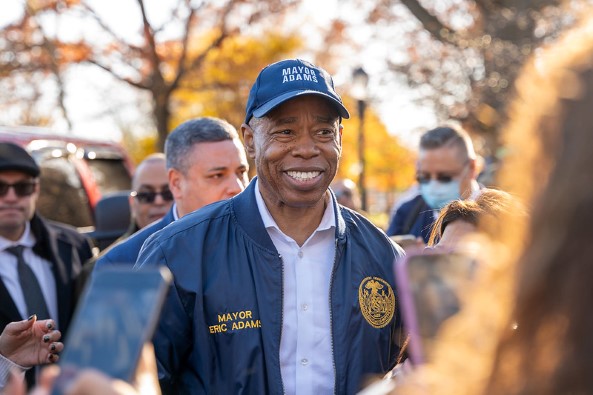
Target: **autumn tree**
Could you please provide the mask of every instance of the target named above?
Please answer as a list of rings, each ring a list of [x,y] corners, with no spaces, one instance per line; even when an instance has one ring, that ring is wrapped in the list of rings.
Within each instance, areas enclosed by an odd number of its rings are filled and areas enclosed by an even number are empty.
[[[387,39],[392,51],[387,51],[386,58],[392,71],[401,76],[421,93],[421,100],[432,104],[442,120],[458,120],[471,132],[485,141],[486,148],[495,149],[498,145],[499,128],[504,124],[505,105],[509,100],[515,79],[526,58],[540,45],[555,38],[562,29],[573,22],[584,1],[577,0],[566,2],[555,0],[448,0],[439,2],[416,0],[378,0],[368,7],[369,2],[361,3],[361,10],[366,10],[366,22],[372,23],[375,28],[375,39]]]
[[[366,186],[367,190],[384,194],[387,198],[389,207],[392,202],[394,192],[406,189],[414,182],[415,170],[415,153],[401,143],[397,137],[389,134],[387,129],[373,109],[369,108],[366,112],[364,128],[365,140],[365,147],[364,151],[365,161]],[[351,118],[343,120],[344,131],[342,135],[342,146],[343,152],[337,177],[342,178],[349,178],[357,182],[360,172],[360,159],[358,153],[358,135],[360,119],[355,111],[350,111]],[[351,109],[355,108],[355,101],[348,97],[344,97],[345,105]]]
[[[202,67],[198,70],[189,71],[181,81],[180,86],[171,99],[172,113],[170,123],[172,128],[189,119],[201,116],[213,116],[227,120],[238,129],[244,119],[246,102],[249,90],[261,68],[270,63],[293,55],[303,44],[298,34],[291,32],[285,33],[273,32],[261,35],[238,36],[227,39],[220,47],[210,51]],[[154,150],[155,137],[151,136],[139,137],[128,131],[124,135],[123,143],[134,159],[138,161]],[[198,36],[197,41],[201,41]]]
[[[158,134],[157,147],[161,150],[170,128],[171,100],[187,73],[200,73],[211,50],[219,48],[228,39],[271,25],[281,25],[286,12],[297,4],[298,0],[226,0],[217,2],[182,0],[177,1],[167,15],[152,16],[144,0],[135,0],[136,12],[129,15],[129,23],[137,26],[137,34],[130,37],[123,36],[106,17],[85,0],[27,0],[22,19],[2,30],[0,35],[16,46],[20,38],[11,39],[33,16],[49,18],[73,18],[83,22],[83,29],[75,40],[60,36],[57,32],[49,37],[41,33],[44,24],[38,24],[30,28],[32,36],[39,36],[37,48],[47,47],[49,58],[31,57],[24,59],[20,48],[13,48],[14,68],[33,67],[35,62],[52,71],[52,59],[59,59],[60,65],[68,63],[67,54],[75,54],[73,62],[92,64],[132,87],[149,94],[152,101],[152,113]],[[191,40],[196,37],[201,37],[201,41]]]
[[[188,72],[185,78],[180,82],[180,86],[173,98],[174,115],[171,124],[176,125],[190,118],[198,116],[215,116],[225,119],[239,129],[244,120],[245,112],[245,105],[251,87],[261,69],[267,65],[285,58],[294,56],[302,48],[303,43],[298,33],[290,31],[286,32],[272,32],[256,35],[245,35],[229,38],[219,47],[209,52],[201,69]]]
[[[66,47],[52,37],[42,23],[43,15],[49,12],[55,13],[69,1],[28,1],[23,4],[23,15],[15,21],[3,27],[0,31],[0,88],[3,93],[3,107],[5,112],[17,107],[20,114],[19,123],[27,125],[44,126],[51,122],[51,111],[44,113],[38,109],[46,101],[46,107],[56,107],[60,109],[61,115],[70,127],[71,123],[64,101],[65,93],[63,78],[64,68],[71,62],[80,60],[80,55],[84,56],[84,51],[77,50],[77,45],[73,44]],[[43,93],[44,90],[51,90],[56,93],[48,100]]]

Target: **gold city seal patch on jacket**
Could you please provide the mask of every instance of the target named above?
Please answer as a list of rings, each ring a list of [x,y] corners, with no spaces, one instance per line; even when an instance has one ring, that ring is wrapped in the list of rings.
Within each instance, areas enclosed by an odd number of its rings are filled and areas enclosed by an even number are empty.
[[[375,328],[383,328],[392,320],[395,309],[395,297],[391,286],[384,280],[378,277],[367,277],[361,281],[359,288],[359,302],[362,314],[368,323]]]

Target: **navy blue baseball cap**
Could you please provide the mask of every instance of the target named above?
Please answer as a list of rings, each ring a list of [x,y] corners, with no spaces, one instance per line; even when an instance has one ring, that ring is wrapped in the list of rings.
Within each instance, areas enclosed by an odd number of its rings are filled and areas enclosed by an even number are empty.
[[[287,59],[267,66],[261,71],[252,87],[247,101],[245,123],[249,122],[252,117],[260,118],[284,102],[301,95],[314,94],[328,99],[334,106],[342,118],[349,119],[349,114],[340,97],[335,90],[331,76],[323,69],[301,59]]]

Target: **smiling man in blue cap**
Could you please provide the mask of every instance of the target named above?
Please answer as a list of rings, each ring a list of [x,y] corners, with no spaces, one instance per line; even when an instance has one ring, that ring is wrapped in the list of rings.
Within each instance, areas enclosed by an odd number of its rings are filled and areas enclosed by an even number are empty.
[[[145,243],[136,266],[160,264],[168,266],[175,277],[154,340],[161,384],[164,392],[179,394],[235,393],[256,394],[345,394],[357,392],[364,377],[369,374],[381,374],[392,368],[399,351],[398,338],[401,325],[397,306],[392,265],[402,251],[381,231],[357,213],[339,205],[329,187],[337,171],[341,154],[342,118],[350,117],[326,71],[306,61],[291,59],[269,65],[261,71],[251,90],[247,104],[245,121],[241,128],[247,153],[255,161],[257,176],[243,192],[231,199],[208,206],[181,219],[155,235]]]

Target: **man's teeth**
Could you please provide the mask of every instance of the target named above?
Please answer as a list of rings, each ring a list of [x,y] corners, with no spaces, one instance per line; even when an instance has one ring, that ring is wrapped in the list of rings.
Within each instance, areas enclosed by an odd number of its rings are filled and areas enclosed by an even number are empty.
[[[304,181],[313,179],[321,174],[322,173],[318,171],[306,172],[302,172],[290,171],[286,173],[291,177],[296,179],[300,181]]]

